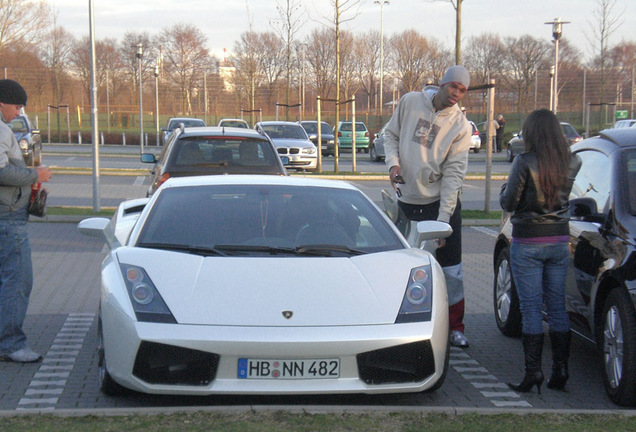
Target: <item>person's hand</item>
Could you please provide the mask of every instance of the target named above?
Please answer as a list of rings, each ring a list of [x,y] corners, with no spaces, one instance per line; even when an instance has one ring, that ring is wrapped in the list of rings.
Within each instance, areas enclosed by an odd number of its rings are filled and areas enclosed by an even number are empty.
[[[390,181],[393,188],[397,191],[397,185],[402,184],[404,184],[404,181],[401,176],[401,167],[398,165],[394,165],[396,166],[391,167],[389,174],[390,174]]]
[[[446,241],[445,237],[440,239],[437,239],[437,249],[445,247]]]
[[[49,167],[47,166],[42,165],[35,167],[38,174],[38,182],[47,182],[51,179],[52,175],[52,173]]]

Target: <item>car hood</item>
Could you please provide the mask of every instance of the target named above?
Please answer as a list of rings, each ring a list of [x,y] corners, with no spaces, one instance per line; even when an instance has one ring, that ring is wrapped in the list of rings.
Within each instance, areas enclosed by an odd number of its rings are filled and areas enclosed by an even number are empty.
[[[22,139],[27,139],[27,141],[30,137],[29,134],[30,136],[29,132],[14,132],[14,135],[17,141],[19,141]]]
[[[320,326],[389,324],[394,323],[401,305],[412,268],[430,263],[430,255],[422,250],[408,249],[356,256],[351,258],[299,257],[204,257],[195,255],[150,249],[123,247],[117,253],[120,262],[135,264],[144,268],[178,323],[196,325],[269,326]],[[283,311],[290,311],[294,314],[288,319],[283,316]]]
[[[276,138],[278,139],[271,139],[276,147],[285,147],[289,148],[294,147],[304,148],[309,147],[315,147],[310,141],[299,139]]]

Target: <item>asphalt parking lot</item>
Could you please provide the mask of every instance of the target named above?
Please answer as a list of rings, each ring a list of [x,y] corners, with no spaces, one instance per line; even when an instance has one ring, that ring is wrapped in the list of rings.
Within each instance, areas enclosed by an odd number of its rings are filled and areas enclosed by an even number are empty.
[[[114,398],[100,394],[98,386],[96,316],[99,300],[99,269],[105,250],[100,240],[80,236],[74,223],[32,223],[29,227],[32,243],[35,274],[35,285],[26,322],[26,330],[33,348],[44,355],[44,362],[37,364],[0,363],[0,380],[3,384],[0,394],[0,411],[71,412],[89,412],[125,409],[155,409],[159,407],[213,407],[217,409],[229,408],[318,406],[324,408],[335,406],[355,408],[367,406],[388,407],[395,409],[512,410],[556,410],[630,411],[615,405],[606,397],[593,349],[582,341],[574,340],[570,365],[571,378],[566,393],[544,389],[541,395],[515,393],[507,387],[506,382],[520,380],[523,373],[522,347],[519,340],[506,338],[497,330],[492,313],[492,260],[489,247],[494,243],[496,227],[472,226],[464,228],[464,264],[467,311],[465,322],[471,345],[467,350],[452,349],[448,376],[443,386],[436,392],[418,394],[282,397],[179,397],[133,394]],[[545,372],[550,366],[550,348],[546,346],[544,356]]]

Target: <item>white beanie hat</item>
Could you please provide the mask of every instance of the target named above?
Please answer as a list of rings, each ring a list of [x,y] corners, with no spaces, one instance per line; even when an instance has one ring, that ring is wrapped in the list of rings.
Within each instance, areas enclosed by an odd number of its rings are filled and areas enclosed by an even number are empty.
[[[470,80],[470,76],[468,70],[464,66],[456,65],[449,68],[444,75],[440,83],[440,86],[450,82],[456,82],[461,84],[467,88],[469,87]]]

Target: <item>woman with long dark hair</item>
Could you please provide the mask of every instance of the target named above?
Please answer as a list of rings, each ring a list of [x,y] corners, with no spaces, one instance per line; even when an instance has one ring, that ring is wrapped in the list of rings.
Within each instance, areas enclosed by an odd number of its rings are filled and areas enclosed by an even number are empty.
[[[565,287],[569,256],[568,250],[569,234],[569,197],[575,177],[581,165],[580,159],[571,153],[557,117],[547,109],[532,111],[525,121],[522,132],[526,151],[515,157],[507,183],[503,185],[500,195],[500,204],[504,211],[511,212],[512,232],[510,256],[512,273],[517,289],[522,317],[522,341],[525,357],[525,376],[520,384],[507,384],[515,391],[528,392],[536,385],[539,394],[544,380],[541,364],[544,335],[542,321],[542,309],[545,302],[553,355],[552,374],[547,387],[563,390],[569,377],[568,364],[570,341],[570,323],[565,307]]]

